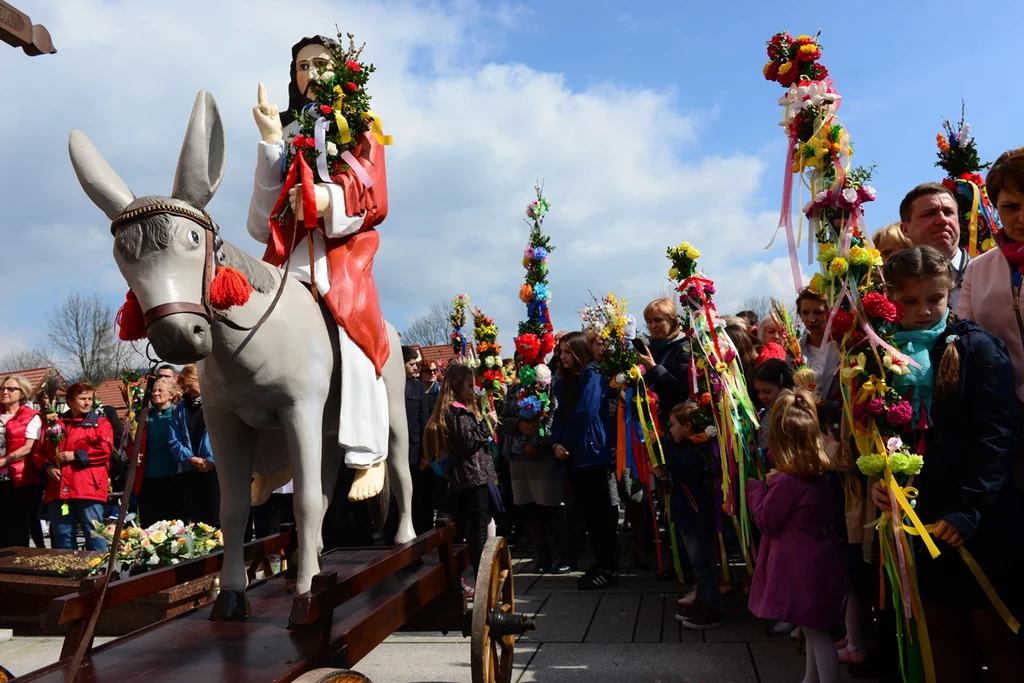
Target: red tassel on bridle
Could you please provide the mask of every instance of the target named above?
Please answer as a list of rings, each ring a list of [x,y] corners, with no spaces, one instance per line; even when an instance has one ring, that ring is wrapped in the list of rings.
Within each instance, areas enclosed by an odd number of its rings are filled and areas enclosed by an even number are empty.
[[[119,329],[118,335],[121,340],[128,341],[136,341],[146,337],[146,329],[143,312],[140,304],[133,291],[129,290],[126,294],[126,300],[115,316],[115,322]]]
[[[240,306],[247,303],[253,290],[251,285],[240,271],[226,266],[218,266],[216,275],[210,286],[210,305],[214,308],[221,310],[226,310],[234,306]]]

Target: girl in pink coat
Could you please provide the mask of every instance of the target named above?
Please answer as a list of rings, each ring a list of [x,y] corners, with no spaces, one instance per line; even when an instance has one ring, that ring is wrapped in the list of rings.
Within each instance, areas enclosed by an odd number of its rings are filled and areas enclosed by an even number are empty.
[[[767,488],[758,480],[747,481],[747,496],[756,525],[763,534],[748,606],[757,617],[792,623],[802,628],[807,644],[805,683],[831,683],[839,680],[839,659],[828,630],[842,623],[846,583],[841,547],[834,528],[834,507],[831,489],[826,476],[829,461],[824,451],[813,392],[806,388],[783,390],[772,409],[768,439],[776,470],[769,475]]]

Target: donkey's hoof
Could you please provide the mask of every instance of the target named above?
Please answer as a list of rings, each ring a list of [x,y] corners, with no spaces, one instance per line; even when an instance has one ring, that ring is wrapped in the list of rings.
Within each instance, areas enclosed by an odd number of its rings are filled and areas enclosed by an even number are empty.
[[[221,590],[215,601],[209,620],[219,622],[243,620],[252,615],[252,609],[245,591],[227,590]]]

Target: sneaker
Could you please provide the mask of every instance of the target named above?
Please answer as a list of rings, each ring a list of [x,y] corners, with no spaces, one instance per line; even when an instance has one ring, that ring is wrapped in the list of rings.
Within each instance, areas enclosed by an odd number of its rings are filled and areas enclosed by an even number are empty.
[[[772,631],[777,634],[790,634],[794,629],[796,625],[783,621],[779,621],[775,626]]]
[[[578,589],[582,591],[603,589],[617,586],[618,582],[618,578],[616,574],[607,574],[599,570],[593,575],[586,574],[578,579]]]
[[[465,578],[461,578],[461,583],[462,589],[465,595],[469,599],[475,598],[475,589]]]
[[[789,634],[791,639],[795,640],[799,640],[800,634],[800,627],[795,627]]]
[[[697,600],[691,608],[687,609],[684,613],[676,615],[676,619],[682,623],[683,627],[692,630],[706,630],[720,627],[723,623],[719,611],[704,602]]]
[[[681,608],[687,608],[693,606],[697,598],[697,594],[695,589],[688,593],[682,598],[677,601],[677,606]]]

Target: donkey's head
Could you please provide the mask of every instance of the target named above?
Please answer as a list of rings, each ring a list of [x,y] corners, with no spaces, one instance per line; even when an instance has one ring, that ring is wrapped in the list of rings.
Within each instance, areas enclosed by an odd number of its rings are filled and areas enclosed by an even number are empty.
[[[112,221],[115,261],[141,306],[149,339],[162,359],[177,363],[195,362],[207,356],[212,348],[211,326],[213,315],[209,300],[209,289],[220,245],[219,231],[204,210],[222,179],[226,157],[224,133],[217,105],[209,92],[199,91],[180,154],[171,197],[149,196],[137,198],[81,131],[72,130],[69,140],[70,156],[81,185],[90,198]]]

